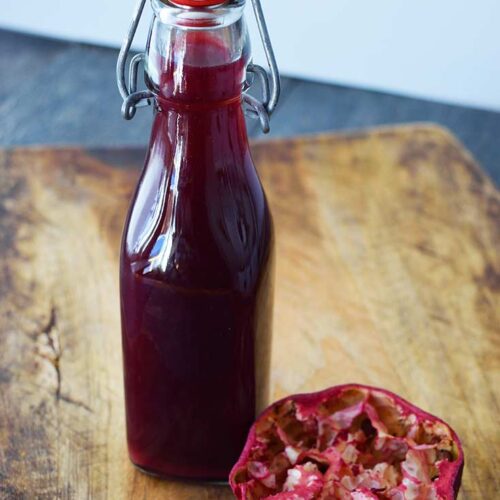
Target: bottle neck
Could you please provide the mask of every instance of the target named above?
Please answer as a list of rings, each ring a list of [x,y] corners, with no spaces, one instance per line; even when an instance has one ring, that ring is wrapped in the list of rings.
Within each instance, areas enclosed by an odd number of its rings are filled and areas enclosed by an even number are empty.
[[[249,40],[242,14],[242,8],[231,6],[214,9],[189,10],[162,3],[161,10],[157,10],[150,35],[146,70],[148,87],[156,94],[161,110],[174,106],[186,106],[202,110],[204,106],[213,107],[240,101],[246,74],[246,67],[249,61]]]

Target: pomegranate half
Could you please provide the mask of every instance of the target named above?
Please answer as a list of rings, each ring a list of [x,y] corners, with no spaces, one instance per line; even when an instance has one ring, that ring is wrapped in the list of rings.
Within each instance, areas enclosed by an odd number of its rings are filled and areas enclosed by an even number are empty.
[[[275,403],[263,412],[251,429],[243,452],[230,474],[230,484],[237,498],[245,500],[270,499],[284,500],[343,499],[440,500],[456,498],[460,483],[464,460],[462,447],[456,433],[442,420],[427,413],[387,390],[352,384],[334,387],[317,393],[291,396]]]

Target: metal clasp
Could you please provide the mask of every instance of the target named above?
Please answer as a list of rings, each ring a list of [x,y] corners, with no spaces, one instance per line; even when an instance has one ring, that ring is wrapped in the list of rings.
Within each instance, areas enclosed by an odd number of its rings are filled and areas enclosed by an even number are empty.
[[[143,63],[146,57],[144,53],[138,54],[132,58],[129,68],[129,84],[127,87],[126,76],[126,65],[131,46],[133,41],[145,6],[146,0],[139,0],[133,15],[132,21],[127,35],[123,42],[118,58],[116,69],[116,73],[118,88],[123,99],[122,112],[123,119],[130,120],[135,116],[137,108],[142,106],[151,104],[151,100],[156,96],[150,90],[137,91],[137,81],[139,66],[141,62]]]
[[[254,75],[260,80],[262,89],[262,100],[257,99],[248,94],[249,86],[243,93],[243,98],[245,114],[251,118],[259,120],[263,133],[268,133],[270,129],[270,118],[278,103],[281,88],[279,71],[260,0],[251,0],[258,27],[270,72],[270,74],[261,66],[252,63],[247,66],[247,73]],[[137,83],[139,68],[144,62],[147,56],[143,53],[138,54],[131,59],[128,74],[128,86],[126,75],[126,65],[131,46],[144,10],[146,0],[139,0],[133,15],[132,21],[127,35],[122,45],[118,58],[116,72],[118,88],[123,99],[122,114],[127,121],[135,116],[137,108],[150,105],[156,98],[154,93],[149,90],[137,90]]]

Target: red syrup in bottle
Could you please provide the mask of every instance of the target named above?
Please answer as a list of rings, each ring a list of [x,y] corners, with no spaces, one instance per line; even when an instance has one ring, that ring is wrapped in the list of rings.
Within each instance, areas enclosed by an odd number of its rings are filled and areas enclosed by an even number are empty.
[[[155,115],[146,162],[127,217],[121,253],[121,303],[128,446],[132,462],[144,470],[160,475],[205,480],[225,480],[242,449],[249,428],[268,397],[273,281],[273,226],[265,195],[251,157],[241,102],[246,56],[227,62],[229,52],[219,40],[202,31],[192,31],[184,36],[179,51],[174,45],[170,59],[160,61],[161,72],[157,92],[159,107]]]

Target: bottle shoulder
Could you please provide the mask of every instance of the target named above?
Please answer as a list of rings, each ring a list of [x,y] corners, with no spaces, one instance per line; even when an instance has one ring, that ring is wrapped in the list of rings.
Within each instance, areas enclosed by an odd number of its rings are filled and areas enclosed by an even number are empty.
[[[255,285],[270,260],[274,241],[272,219],[263,189],[249,154],[243,163],[238,165],[223,164],[206,166],[193,165],[175,171],[175,165],[146,165],[131,206],[125,228],[122,250],[122,265],[131,271],[148,277],[180,286],[210,288],[250,288]]]

